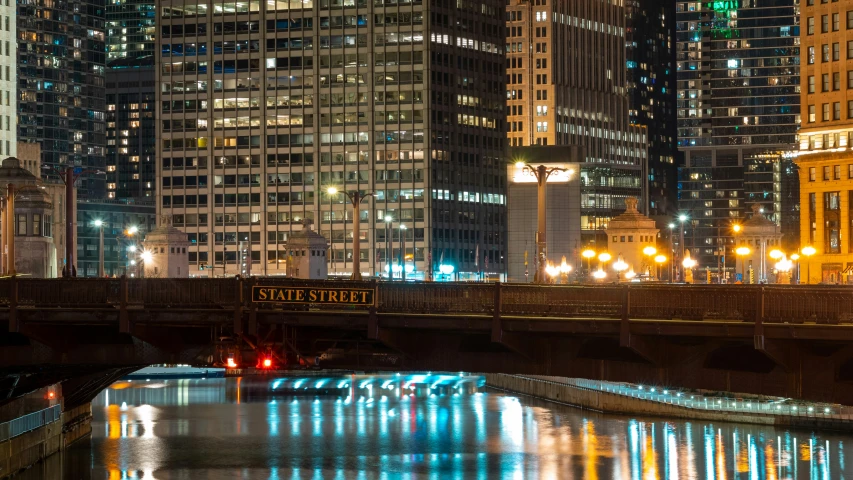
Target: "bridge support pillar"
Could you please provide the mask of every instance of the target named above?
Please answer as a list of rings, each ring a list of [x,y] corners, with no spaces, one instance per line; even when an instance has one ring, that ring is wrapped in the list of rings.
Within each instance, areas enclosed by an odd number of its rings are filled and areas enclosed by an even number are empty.
[[[630,287],[625,286],[622,293],[623,297],[622,310],[620,324],[620,334],[619,343],[620,347],[627,348],[647,362],[657,366],[661,365],[660,354],[660,349],[650,344],[645,338],[633,335],[631,332],[630,315]]]
[[[494,301],[491,331],[491,342],[499,344],[531,361],[535,361],[535,356],[527,341],[522,340],[516,333],[504,331],[501,316],[502,294],[502,287],[500,282],[495,282],[494,293]]]

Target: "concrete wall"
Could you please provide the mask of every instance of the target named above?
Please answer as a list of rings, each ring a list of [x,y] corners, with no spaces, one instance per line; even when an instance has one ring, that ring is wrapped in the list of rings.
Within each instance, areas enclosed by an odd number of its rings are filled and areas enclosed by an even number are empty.
[[[536,378],[502,374],[485,374],[487,386],[595,411],[619,414],[682,418],[687,419],[721,421],[773,425],[803,428],[814,428],[850,431],[853,427],[853,419],[823,418],[725,412],[711,412],[630,397],[618,394],[583,388],[561,383],[562,377],[542,377]]]

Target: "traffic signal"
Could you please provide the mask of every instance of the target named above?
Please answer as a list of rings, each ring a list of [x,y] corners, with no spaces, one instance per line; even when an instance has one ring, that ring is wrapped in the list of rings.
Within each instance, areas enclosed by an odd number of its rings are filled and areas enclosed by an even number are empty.
[[[206,263],[203,263],[199,264],[199,269],[201,270],[205,270],[207,268],[207,264]]]

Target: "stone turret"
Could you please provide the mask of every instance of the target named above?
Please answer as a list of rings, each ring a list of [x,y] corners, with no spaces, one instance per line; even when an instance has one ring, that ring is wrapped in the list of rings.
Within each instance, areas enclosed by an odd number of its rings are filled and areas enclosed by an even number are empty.
[[[189,265],[187,249],[189,243],[187,234],[171,225],[171,216],[163,216],[161,220],[161,224],[146,235],[142,243],[143,247],[144,274],[146,278],[188,278],[189,270]]]
[[[327,257],[328,245],[327,239],[312,229],[312,220],[306,219],[303,224],[303,229],[289,236],[287,244],[288,265],[287,276],[304,279],[326,279],[328,274],[328,261]]]
[[[656,247],[657,237],[659,231],[654,220],[639,212],[637,208],[638,200],[634,197],[625,198],[626,211],[612,219],[607,226],[606,231],[608,242],[608,249],[612,256],[614,262],[621,256],[623,260],[638,275],[644,274],[648,271],[652,274],[655,270],[654,260],[643,254],[643,249],[649,246]]]

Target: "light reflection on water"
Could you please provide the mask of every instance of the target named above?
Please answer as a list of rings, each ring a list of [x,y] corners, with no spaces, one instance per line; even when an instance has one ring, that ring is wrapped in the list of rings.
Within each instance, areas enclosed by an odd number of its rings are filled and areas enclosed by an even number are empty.
[[[437,385],[429,376],[412,385],[406,378],[390,377],[341,377],[329,381],[334,391],[318,396],[317,379],[280,381],[273,390],[273,381],[258,378],[121,382],[104,391],[93,404],[93,434],[90,442],[77,445],[64,455],[63,476],[68,479],[317,479],[411,479],[561,478],[650,480],[655,479],[798,479],[833,480],[853,477],[853,469],[846,463],[853,437],[842,433],[797,431],[761,426],[602,415],[477,388],[481,381],[472,377],[452,377]]]

